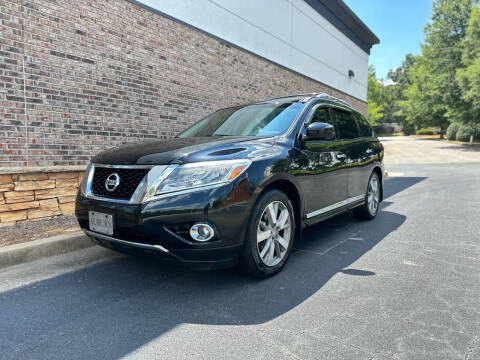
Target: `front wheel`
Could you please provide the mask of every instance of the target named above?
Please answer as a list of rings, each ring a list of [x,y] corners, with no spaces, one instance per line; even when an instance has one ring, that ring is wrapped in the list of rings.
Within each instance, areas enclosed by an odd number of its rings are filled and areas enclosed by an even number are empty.
[[[369,179],[367,190],[365,198],[365,204],[353,210],[355,216],[360,219],[365,220],[369,220],[374,219],[377,215],[379,209],[380,195],[380,183],[379,178],[375,170],[371,175]]]
[[[261,195],[253,209],[250,218],[243,252],[240,265],[243,270],[252,275],[258,277],[266,277],[271,276],[279,272],[283,267],[287,260],[292,248],[295,234],[295,221],[293,208],[289,199],[284,193],[275,189],[267,192]]]

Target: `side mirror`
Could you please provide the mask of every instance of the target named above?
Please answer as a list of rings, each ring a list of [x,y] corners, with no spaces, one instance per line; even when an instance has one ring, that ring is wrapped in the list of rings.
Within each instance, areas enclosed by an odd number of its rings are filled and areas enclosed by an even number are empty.
[[[308,125],[306,129],[306,136],[303,140],[330,140],[335,138],[335,133],[334,126],[326,123],[316,122]]]

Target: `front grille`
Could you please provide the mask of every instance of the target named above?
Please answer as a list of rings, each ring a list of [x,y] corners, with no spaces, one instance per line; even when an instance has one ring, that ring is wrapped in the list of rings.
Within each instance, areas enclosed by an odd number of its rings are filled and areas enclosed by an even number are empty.
[[[149,169],[137,169],[113,168],[95,167],[92,184],[92,189],[93,195],[103,197],[121,200],[130,200],[137,187],[144,177],[148,173]],[[120,182],[117,188],[111,192],[106,189],[105,182],[108,176],[113,173],[117,173],[120,178]]]

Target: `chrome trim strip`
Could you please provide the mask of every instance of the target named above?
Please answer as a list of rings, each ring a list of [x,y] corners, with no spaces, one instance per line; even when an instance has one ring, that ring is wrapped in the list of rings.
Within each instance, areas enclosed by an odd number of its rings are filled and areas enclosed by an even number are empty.
[[[347,205],[363,199],[365,199],[365,195],[358,195],[336,203],[321,209],[306,214],[307,219],[312,217],[317,216]]]
[[[96,167],[120,169],[146,169],[154,167],[154,165],[117,165],[99,164],[95,164]]]
[[[88,196],[85,196],[89,199],[102,201],[109,202],[117,203],[122,204],[130,204],[130,200],[117,199],[101,197],[92,195]]]
[[[88,236],[92,238],[98,238],[100,239],[118,243],[124,245],[152,250],[164,253],[171,253],[167,249],[160,245],[156,245],[146,244],[128,241],[119,239],[105,235],[94,232],[84,229],[83,230],[86,234]]]
[[[85,191],[85,196],[87,196],[87,197],[92,194],[92,185],[93,177],[95,166],[94,164],[91,164],[89,170],[87,177]]]
[[[144,194],[144,189],[146,186],[148,173],[141,181],[134,192],[129,202],[129,204],[132,204],[139,203],[142,201]]]

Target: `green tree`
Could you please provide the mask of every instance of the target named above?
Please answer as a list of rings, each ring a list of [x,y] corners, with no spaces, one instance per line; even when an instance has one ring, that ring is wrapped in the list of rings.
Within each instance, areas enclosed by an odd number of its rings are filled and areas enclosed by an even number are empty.
[[[401,114],[405,116],[407,120],[418,126],[437,126],[441,128],[440,138],[443,134],[451,119],[457,119],[465,114],[467,107],[456,79],[457,68],[462,67],[462,42],[465,37],[472,6],[472,0],[436,0],[433,4],[431,22],[425,26],[425,42],[422,46],[422,54],[408,71],[407,78],[410,83],[405,92],[405,99],[400,102]]]
[[[368,91],[367,95],[368,111],[368,121],[373,125],[378,124],[383,117],[383,107],[382,103],[383,97],[383,85],[377,80],[374,67],[370,66],[368,70]]]
[[[410,69],[414,64],[416,60],[415,56],[411,54],[407,54],[400,67],[394,70],[390,70],[387,76],[394,83],[385,88],[387,94],[385,96],[387,103],[384,113],[385,113],[385,122],[392,122],[401,124],[403,128],[403,133],[407,135],[413,133],[414,129],[413,125],[407,119],[399,104],[400,101],[404,101],[406,98],[406,90],[412,84],[408,76]]]
[[[432,80],[441,94],[441,100],[445,110],[445,117],[448,119],[457,119],[461,117],[466,107],[461,95],[461,91],[456,80],[456,70],[462,66],[462,43],[465,38],[472,6],[472,0],[438,0],[433,3],[432,18],[432,22],[425,27],[425,47],[423,53],[429,63],[430,71],[435,75]]]
[[[457,83],[461,90],[461,94],[462,98],[467,105],[467,109],[465,111],[464,122],[471,122],[473,129],[476,129],[476,125],[480,120],[480,8],[477,6],[473,6],[468,27],[466,33],[466,37],[463,42],[462,60],[463,68],[457,69],[456,76]],[[470,139],[473,142],[473,133]]]
[[[390,79],[397,85],[404,89],[410,82],[408,77],[408,73],[410,68],[415,62],[416,57],[412,54],[407,54],[400,67],[394,70],[390,70],[387,75],[389,79]]]
[[[435,85],[434,79],[435,75],[430,70],[430,62],[424,57],[418,57],[408,71],[408,85],[404,91],[404,99],[398,102],[400,115],[405,117],[405,121],[414,124],[418,127],[439,126],[442,130],[441,137],[449,122],[446,116],[446,111],[442,101],[442,93]]]

